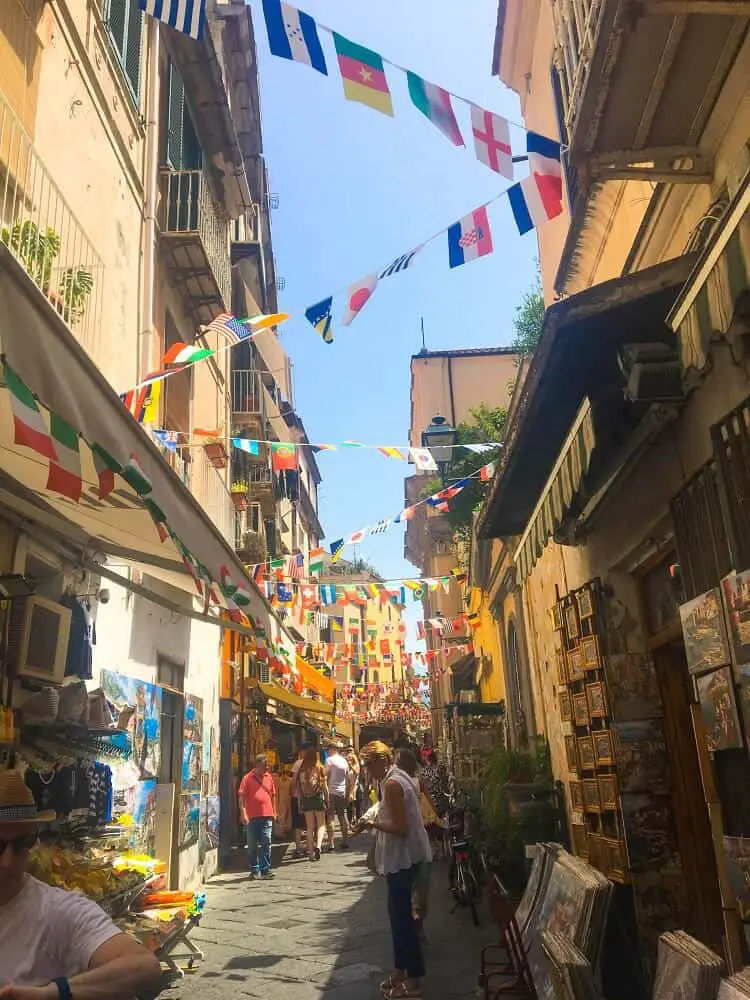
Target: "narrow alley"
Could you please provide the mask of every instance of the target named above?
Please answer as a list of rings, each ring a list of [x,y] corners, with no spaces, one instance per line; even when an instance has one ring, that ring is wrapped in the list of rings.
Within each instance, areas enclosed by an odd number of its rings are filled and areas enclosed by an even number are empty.
[[[206,886],[207,902],[204,918],[191,938],[206,954],[199,968],[163,995],[178,1000],[224,1000],[238,996],[282,1000],[365,1000],[379,997],[378,985],[391,969],[391,945],[386,906],[385,881],[370,874],[366,867],[363,841],[349,853],[324,854],[320,864],[291,860],[281,863],[272,882],[250,882],[244,871],[221,875]],[[423,995],[436,1000],[464,1000],[475,995],[479,951],[493,933],[486,920],[476,929],[467,910],[452,913],[445,864],[436,863],[434,867],[425,952],[428,972]]]

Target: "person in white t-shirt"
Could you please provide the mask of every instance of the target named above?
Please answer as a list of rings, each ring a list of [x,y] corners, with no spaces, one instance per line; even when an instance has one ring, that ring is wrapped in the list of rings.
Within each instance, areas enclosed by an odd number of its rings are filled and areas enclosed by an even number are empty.
[[[55,819],[55,812],[39,813],[20,771],[0,771],[0,1000],[125,1000],[139,995],[159,993],[161,986],[160,964],[154,955],[128,935],[121,932],[97,904],[80,894],[48,886],[27,874],[28,854],[38,838],[38,827]]]
[[[334,851],[334,833],[333,824],[334,816],[338,818],[342,839],[341,850],[349,850],[348,833],[347,805],[351,788],[352,773],[348,762],[338,748],[331,748],[326,761],[327,778],[330,797],[329,807],[326,818],[326,824],[328,833],[329,851]]]

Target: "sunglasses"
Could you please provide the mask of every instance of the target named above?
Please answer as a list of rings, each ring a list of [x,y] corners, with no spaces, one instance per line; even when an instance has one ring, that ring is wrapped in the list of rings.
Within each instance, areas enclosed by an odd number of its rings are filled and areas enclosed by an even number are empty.
[[[2,856],[8,847],[14,854],[19,854],[32,849],[37,842],[39,836],[35,833],[30,833],[9,840],[0,839],[0,856]]]

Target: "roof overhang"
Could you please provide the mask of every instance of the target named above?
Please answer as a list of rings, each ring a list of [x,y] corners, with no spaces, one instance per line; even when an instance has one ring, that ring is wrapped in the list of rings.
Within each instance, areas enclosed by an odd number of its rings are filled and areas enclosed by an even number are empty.
[[[581,406],[586,396],[603,407],[609,428],[616,426],[612,411],[622,410],[624,403],[617,361],[618,349],[626,343],[655,341],[674,342],[674,336],[665,323],[666,316],[694,261],[690,255],[663,263],[628,276],[608,281],[551,306],[546,312],[542,336],[530,366],[506,438],[489,495],[477,521],[478,536],[509,537],[524,533]]]
[[[205,597],[210,591],[213,612],[241,610],[270,630],[272,641],[289,641],[267,602],[247,576],[237,556],[102,375],[55,310],[16,261],[0,243],[0,344],[5,360],[36,397],[45,427],[49,427],[49,413],[54,413],[77,432],[82,484],[79,502],[47,488],[50,462],[36,451],[15,442],[10,393],[5,385],[0,386],[0,502],[18,523],[81,554],[85,559],[106,565],[106,561],[137,565],[170,583],[181,581],[185,590],[199,592],[183,556],[188,552]],[[114,488],[104,499],[99,497],[99,478],[91,446],[98,445],[124,467],[134,456],[152,489],[140,493],[120,475],[114,474]],[[169,531],[163,541],[146,500],[153,502]],[[248,600],[235,602],[225,580],[241,587]]]

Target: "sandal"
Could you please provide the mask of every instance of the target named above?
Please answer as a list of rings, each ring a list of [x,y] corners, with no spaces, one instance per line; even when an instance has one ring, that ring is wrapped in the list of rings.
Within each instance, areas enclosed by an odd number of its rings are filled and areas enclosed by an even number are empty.
[[[380,983],[380,990],[383,995],[387,995],[397,986],[403,982],[403,978],[399,977],[394,974],[390,974],[387,979]]]
[[[420,1000],[422,996],[420,987],[413,988],[409,987],[402,981],[395,985],[385,996],[387,1000],[406,1000],[406,998],[416,998]]]

